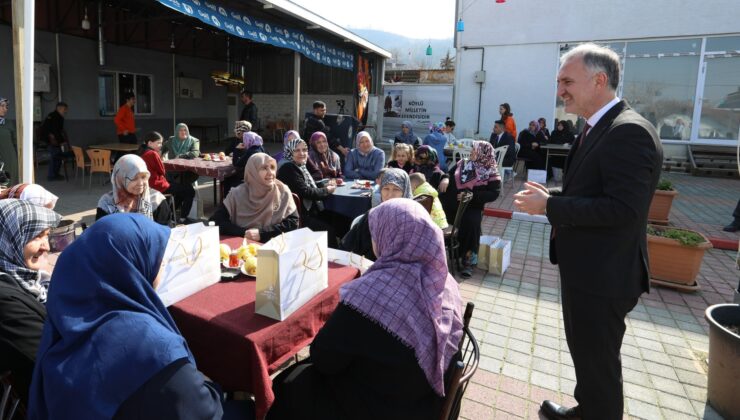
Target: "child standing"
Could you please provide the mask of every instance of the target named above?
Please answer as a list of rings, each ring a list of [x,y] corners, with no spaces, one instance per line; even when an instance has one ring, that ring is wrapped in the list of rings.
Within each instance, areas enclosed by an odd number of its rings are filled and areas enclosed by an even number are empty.
[[[403,143],[397,143],[394,147],[392,153],[391,158],[386,167],[401,169],[408,173],[413,169],[414,151],[411,145]]]
[[[438,197],[438,193],[426,180],[426,178],[423,173],[416,172],[409,176],[413,196],[416,197],[423,194],[430,195],[434,198],[431,213],[431,219],[442,229],[449,227],[441,202]]]

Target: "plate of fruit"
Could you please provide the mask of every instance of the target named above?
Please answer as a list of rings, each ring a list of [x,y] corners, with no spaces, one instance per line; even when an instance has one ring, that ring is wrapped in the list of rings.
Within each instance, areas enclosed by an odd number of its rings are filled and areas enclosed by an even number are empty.
[[[226,244],[220,244],[220,253],[222,265],[227,271],[238,271],[247,276],[252,277],[256,277],[257,263],[257,250],[259,249],[259,245],[251,243],[244,243],[238,248],[233,250]]]
[[[203,154],[203,157],[202,157],[204,161],[212,161],[216,162],[225,161],[226,157],[224,152],[220,152],[218,153],[207,153]]]

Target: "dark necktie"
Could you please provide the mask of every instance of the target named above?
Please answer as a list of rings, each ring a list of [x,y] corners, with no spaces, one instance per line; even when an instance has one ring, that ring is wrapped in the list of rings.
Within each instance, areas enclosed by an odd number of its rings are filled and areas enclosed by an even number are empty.
[[[584,142],[585,138],[587,135],[591,127],[588,123],[586,123],[583,129],[578,141],[578,145],[579,149],[580,149]]]

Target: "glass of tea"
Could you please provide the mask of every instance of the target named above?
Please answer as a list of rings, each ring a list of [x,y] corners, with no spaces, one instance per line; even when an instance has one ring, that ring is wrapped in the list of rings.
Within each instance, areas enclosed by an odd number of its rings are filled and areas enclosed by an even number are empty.
[[[229,267],[239,267],[239,260],[238,253],[236,252],[232,252],[229,256]]]

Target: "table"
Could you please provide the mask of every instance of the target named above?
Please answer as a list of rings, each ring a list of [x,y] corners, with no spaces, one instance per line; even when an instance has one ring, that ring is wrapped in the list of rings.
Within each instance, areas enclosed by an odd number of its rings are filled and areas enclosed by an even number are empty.
[[[218,181],[222,181],[226,178],[236,173],[236,169],[232,164],[231,158],[227,156],[225,160],[217,162],[211,161],[207,161],[201,158],[187,159],[178,158],[174,159],[170,159],[163,162],[166,171],[186,172],[193,172],[200,176],[212,177],[214,181],[213,185],[214,205],[218,205],[217,188]]]
[[[325,208],[348,217],[352,220],[368,211],[371,207],[371,198],[373,190],[350,188],[355,180],[345,180],[343,185],[337,187],[333,194],[323,200]],[[362,196],[362,194],[370,192],[370,195]]]
[[[339,301],[338,291],[341,286],[359,276],[359,270],[329,262],[329,287],[283,321],[277,321],[255,313],[255,280],[240,275],[235,281],[217,283],[187,298],[168,308],[194,356],[199,370],[221,385],[225,391],[246,391],[255,395],[256,417],[262,419],[274,400],[270,375],[312,341],[314,337],[333,312]],[[241,243],[242,237],[231,237],[221,241],[236,249]]]
[[[566,144],[546,144],[539,147],[546,150],[546,163],[545,168],[548,169],[549,159],[550,155],[557,156],[568,156],[569,152],[570,152],[571,146]]]
[[[135,152],[139,149],[139,145],[135,144],[123,143],[107,143],[103,144],[92,145],[88,146],[88,149],[98,149],[109,150],[119,152]]]

